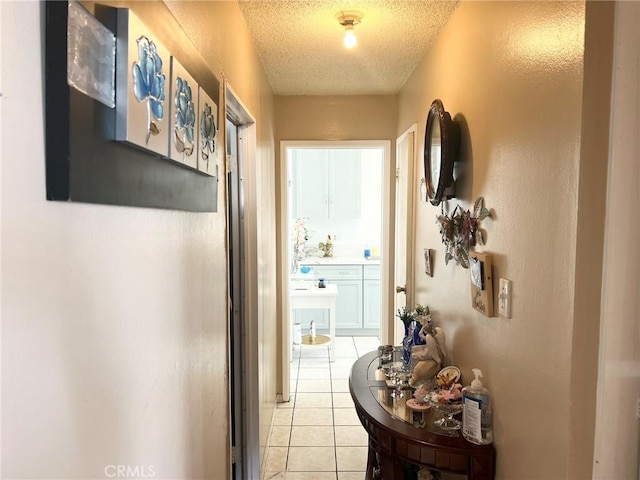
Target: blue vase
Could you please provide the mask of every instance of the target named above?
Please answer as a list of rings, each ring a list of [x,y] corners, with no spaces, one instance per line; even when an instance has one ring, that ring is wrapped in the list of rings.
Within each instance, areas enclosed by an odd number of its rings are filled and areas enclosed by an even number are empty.
[[[423,326],[421,322],[417,320],[412,323],[415,323],[412,336],[413,338],[413,346],[422,345],[423,345],[427,342],[420,337],[420,332]]]
[[[411,352],[414,345],[414,333],[416,325],[416,321],[412,321],[408,324],[404,324],[404,337],[402,341],[402,345],[403,365],[406,370],[410,367],[411,359]]]

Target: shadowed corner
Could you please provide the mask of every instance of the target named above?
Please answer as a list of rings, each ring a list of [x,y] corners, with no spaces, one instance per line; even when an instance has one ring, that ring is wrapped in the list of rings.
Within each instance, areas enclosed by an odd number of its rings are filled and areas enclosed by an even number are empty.
[[[458,158],[455,160],[453,174],[456,190],[456,197],[460,199],[468,199],[472,198],[473,179],[473,151],[469,129],[466,119],[463,114],[459,113],[452,119],[458,124],[460,132],[460,142]]]

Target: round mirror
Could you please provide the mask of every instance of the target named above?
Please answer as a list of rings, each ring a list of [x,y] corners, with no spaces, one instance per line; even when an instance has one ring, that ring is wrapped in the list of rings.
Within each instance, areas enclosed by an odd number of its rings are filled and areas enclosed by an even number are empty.
[[[429,177],[432,181],[432,186],[434,180],[439,179],[441,167],[441,157],[442,149],[441,136],[440,123],[434,120],[430,138],[430,154],[429,158],[430,170],[430,175]]]
[[[425,134],[424,165],[427,190],[427,199],[434,205],[439,205],[444,197],[449,198],[454,197],[453,166],[457,158],[459,143],[459,126],[453,121],[440,100],[436,98],[431,105],[427,118]]]

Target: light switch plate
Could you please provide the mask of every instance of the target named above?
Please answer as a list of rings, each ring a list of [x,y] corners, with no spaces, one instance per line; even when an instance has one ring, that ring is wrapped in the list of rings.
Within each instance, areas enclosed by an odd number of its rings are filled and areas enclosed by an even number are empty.
[[[502,278],[499,279],[498,302],[498,314],[505,318],[511,318],[512,286],[512,281]]]

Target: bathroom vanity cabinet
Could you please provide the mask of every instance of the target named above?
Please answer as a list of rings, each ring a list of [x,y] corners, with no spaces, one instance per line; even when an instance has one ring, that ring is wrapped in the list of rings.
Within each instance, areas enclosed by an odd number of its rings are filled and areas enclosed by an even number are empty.
[[[380,264],[309,264],[302,262],[302,265],[307,265],[313,268],[316,282],[319,278],[324,278],[326,283],[336,285],[338,289],[338,295],[336,301],[336,335],[340,336],[361,335],[378,335],[380,323]],[[313,310],[309,309],[294,312],[294,322],[300,323],[303,330],[309,327],[311,320],[314,320],[317,329],[324,331],[328,330],[328,312],[321,310]]]
[[[363,328],[379,330],[380,324],[380,311],[381,307],[380,290],[380,265],[363,265]]]

